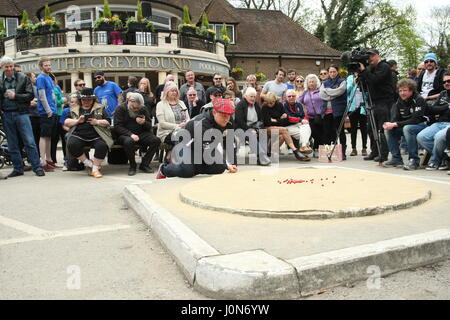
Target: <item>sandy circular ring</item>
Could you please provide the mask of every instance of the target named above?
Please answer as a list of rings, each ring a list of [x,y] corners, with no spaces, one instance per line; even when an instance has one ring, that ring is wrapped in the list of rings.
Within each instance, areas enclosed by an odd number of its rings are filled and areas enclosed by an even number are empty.
[[[380,214],[393,210],[407,209],[419,205],[431,199],[431,190],[423,183],[416,180],[381,173],[333,168],[301,168],[299,169],[281,169],[248,171],[235,174],[226,174],[209,177],[192,182],[184,186],[179,193],[180,199],[185,203],[204,209],[258,217],[274,218],[321,219],[359,217]]]

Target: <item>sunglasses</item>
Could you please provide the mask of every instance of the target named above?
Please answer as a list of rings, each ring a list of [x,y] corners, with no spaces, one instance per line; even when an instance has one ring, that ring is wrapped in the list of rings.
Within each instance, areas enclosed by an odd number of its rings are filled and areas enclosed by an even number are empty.
[[[446,80],[444,80],[443,83],[446,84],[450,84],[450,79]]]
[[[196,94],[188,94],[188,96],[196,96]]]
[[[86,86],[86,84],[84,83],[83,84],[79,84],[76,86]]]
[[[96,76],[95,79],[102,79],[102,76]]]
[[[289,98],[290,97],[296,97],[296,95],[288,95],[287,97]]]
[[[320,73],[320,75],[327,75],[327,73]]]
[[[423,62],[426,64],[427,63],[433,63],[436,61],[432,60],[427,60]]]
[[[214,80],[222,80],[222,78],[214,78]]]
[[[305,81],[301,80],[296,80],[296,82],[303,83]]]

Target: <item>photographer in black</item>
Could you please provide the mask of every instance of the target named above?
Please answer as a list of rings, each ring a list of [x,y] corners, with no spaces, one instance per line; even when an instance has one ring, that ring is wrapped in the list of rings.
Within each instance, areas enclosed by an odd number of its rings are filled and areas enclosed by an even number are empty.
[[[383,128],[383,123],[389,120],[390,109],[394,101],[394,90],[392,84],[392,72],[391,67],[386,61],[381,59],[378,49],[373,49],[366,52],[369,54],[368,62],[369,66],[367,68],[363,63],[359,63],[360,69],[360,78],[363,84],[367,87],[372,99],[372,104],[374,118],[376,129],[379,135],[380,150],[379,151],[374,136],[374,129],[369,129],[369,134],[371,141],[371,153],[363,160],[374,160],[381,163],[387,160],[389,152],[386,139]]]

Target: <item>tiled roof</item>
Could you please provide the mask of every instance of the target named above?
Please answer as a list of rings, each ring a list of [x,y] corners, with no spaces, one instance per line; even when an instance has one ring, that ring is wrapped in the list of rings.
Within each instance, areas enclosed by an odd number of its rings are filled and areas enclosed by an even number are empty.
[[[307,31],[283,13],[278,11],[234,8],[235,13],[240,19],[240,23],[237,29],[236,40],[237,44],[229,46],[226,54],[241,53],[280,54],[323,56],[340,56],[340,52],[323,43],[316,37]]]

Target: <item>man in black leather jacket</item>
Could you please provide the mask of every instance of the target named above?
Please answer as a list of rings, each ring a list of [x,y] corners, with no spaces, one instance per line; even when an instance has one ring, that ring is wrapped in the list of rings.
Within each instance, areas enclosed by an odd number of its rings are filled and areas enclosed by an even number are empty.
[[[31,80],[25,74],[14,71],[14,61],[5,55],[0,61],[0,66],[3,71],[0,81],[0,109],[2,113],[3,124],[6,132],[8,144],[8,150],[12,159],[14,170],[7,176],[11,178],[24,175],[24,168],[22,156],[19,144],[19,134],[24,144],[28,157],[33,169],[37,176],[44,176],[45,174],[41,166],[39,157],[33,134],[30,120],[28,112],[30,103],[34,96]]]

